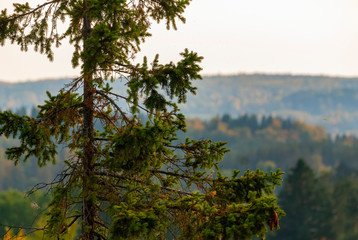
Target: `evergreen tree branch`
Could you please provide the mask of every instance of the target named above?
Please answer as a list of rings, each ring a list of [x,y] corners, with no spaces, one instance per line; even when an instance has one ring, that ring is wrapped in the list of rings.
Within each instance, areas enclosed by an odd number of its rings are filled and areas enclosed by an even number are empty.
[[[112,95],[118,98],[124,99],[125,101],[129,103],[134,104],[133,102],[129,100],[129,98],[123,96],[109,91],[97,90],[96,92],[102,96],[105,96],[109,98],[106,94],[107,93]],[[146,112],[150,114],[151,112],[145,108],[139,105],[138,106],[139,108]]]
[[[20,14],[14,14],[10,16],[6,19],[3,20],[7,22],[17,20],[15,19],[21,18],[28,15],[31,15],[40,9],[43,8],[48,5],[53,4],[57,2],[59,2],[59,0],[52,0],[54,1],[47,2],[38,6],[30,11]],[[68,2],[68,0],[62,0],[60,1],[67,2]]]
[[[127,123],[131,122],[130,121],[129,119],[119,106],[116,104],[114,100],[107,96],[104,92],[100,91],[96,91],[97,93],[103,97],[108,101],[120,112],[122,117],[125,121]]]

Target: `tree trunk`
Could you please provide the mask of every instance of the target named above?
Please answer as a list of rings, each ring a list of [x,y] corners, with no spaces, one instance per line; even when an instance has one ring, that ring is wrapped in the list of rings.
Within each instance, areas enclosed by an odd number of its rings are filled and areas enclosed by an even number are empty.
[[[83,151],[84,151],[83,161],[82,162],[84,171],[83,175],[83,183],[82,196],[83,200],[82,211],[83,216],[82,231],[82,238],[88,240],[95,240],[95,216],[96,214],[95,203],[92,197],[94,193],[93,183],[94,173],[94,157],[95,153],[94,144],[94,132],[93,117],[94,119],[93,85],[92,70],[87,68],[86,62],[87,60],[84,56],[83,61],[83,73],[84,87],[83,91],[84,96],[83,117],[83,136],[85,140]],[[83,50],[85,53],[87,49],[86,40],[90,37],[91,31],[91,23],[87,13],[86,12],[88,5],[84,0],[83,5],[84,14],[83,19]]]

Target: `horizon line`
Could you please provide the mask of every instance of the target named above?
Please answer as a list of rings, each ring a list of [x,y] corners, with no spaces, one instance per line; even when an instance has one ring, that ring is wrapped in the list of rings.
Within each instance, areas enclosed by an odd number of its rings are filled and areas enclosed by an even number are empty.
[[[204,77],[224,77],[244,75],[251,76],[257,75],[278,76],[291,76],[298,77],[303,76],[308,77],[306,76],[317,77],[340,78],[351,79],[358,78],[358,75],[348,75],[338,74],[316,73],[303,73],[281,72],[269,72],[259,71],[249,72],[239,71],[241,72],[223,73],[220,72],[216,73],[205,73],[201,74],[203,78]],[[8,80],[0,79],[0,83],[11,84],[25,83],[34,82],[48,81],[66,79],[74,79],[78,77],[79,76],[52,76],[50,77],[44,77],[34,78],[23,80]]]

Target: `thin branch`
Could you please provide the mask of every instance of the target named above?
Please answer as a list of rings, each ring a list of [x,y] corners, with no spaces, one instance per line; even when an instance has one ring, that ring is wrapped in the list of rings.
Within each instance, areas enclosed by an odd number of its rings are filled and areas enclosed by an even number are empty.
[[[112,95],[118,98],[119,98],[123,99],[132,104],[134,103],[128,99],[128,98],[118,94],[111,92],[106,92],[101,90],[97,90],[97,93],[102,94],[100,95],[107,93]],[[145,108],[139,105],[138,104],[138,108],[139,108],[148,113],[151,114],[151,112]],[[106,96],[108,97],[107,94]]]
[[[101,234],[97,232],[94,232],[95,235],[101,240],[101,239],[105,240],[106,238]]]
[[[99,110],[100,111],[96,114],[99,114],[97,115],[98,117],[96,118],[100,119],[100,121],[104,120],[105,121],[106,119],[107,123],[109,123],[116,128],[116,129],[118,133],[119,129],[116,125],[114,121],[107,115],[103,113]],[[99,118],[99,115],[104,116],[104,118]]]
[[[104,92],[100,91],[95,91],[98,93],[106,99],[119,111],[126,122],[127,123],[131,122],[130,121],[123,111],[122,110],[114,101],[114,100],[107,96]]]
[[[161,189],[163,189],[167,191],[175,192],[177,193],[191,196],[193,194],[190,192],[184,191],[171,188],[165,187],[161,187]]]
[[[112,177],[120,179],[125,179],[124,177],[116,173],[103,172],[99,172],[97,171],[93,173],[97,174],[95,175],[103,176]],[[161,186],[161,189],[168,191],[175,192],[182,194],[188,195],[192,195],[192,193],[190,192],[188,192],[180,190],[170,188]],[[143,182],[139,180],[134,180],[140,183],[144,183]]]
[[[99,226],[100,225],[105,228],[108,229],[108,226],[107,226],[103,223],[96,220],[95,219],[95,224],[96,222]]]
[[[172,172],[168,172],[160,170],[151,170],[152,173],[158,173],[162,174],[169,175],[177,177],[187,178],[189,179],[193,179],[193,177],[188,175],[180,174]]]
[[[99,141],[111,141],[111,139],[105,138],[101,138],[95,137],[94,140]]]
[[[8,227],[8,229],[2,237],[4,238],[4,236],[5,236],[13,229],[10,227]]]
[[[0,226],[7,227],[13,229],[21,229],[30,230],[41,231],[45,231],[45,228],[28,227],[20,226],[7,225],[3,224],[2,224],[0,222]]]
[[[18,15],[14,14],[7,19],[8,22],[13,20],[19,18],[29,15],[46,6],[50,4],[52,4],[56,2],[58,2],[58,0],[52,0],[54,1],[43,3],[45,4],[40,5],[37,7],[26,13],[20,14]]]
[[[63,111],[73,108],[75,108],[83,106],[83,102],[76,104],[66,107],[62,109],[59,109],[51,113],[43,118],[35,119],[36,122],[41,123],[44,121],[45,121],[51,117]]]
[[[79,215],[75,216],[73,220],[68,224],[66,228],[63,229],[60,233],[60,234],[64,233],[69,227],[71,227],[78,219],[79,218],[83,215]]]

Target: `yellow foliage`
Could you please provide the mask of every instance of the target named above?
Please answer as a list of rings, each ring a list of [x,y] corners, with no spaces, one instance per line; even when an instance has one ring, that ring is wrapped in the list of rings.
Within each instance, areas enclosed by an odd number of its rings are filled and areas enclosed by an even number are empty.
[[[6,228],[7,233],[3,236],[2,240],[44,240],[42,239],[51,240],[56,240],[57,238],[58,237],[49,236],[42,231],[35,231],[34,233],[27,235],[25,234],[23,229],[20,229],[18,233],[14,233],[13,229]],[[68,230],[68,231],[64,237],[68,240],[72,240],[75,239],[77,230],[77,225],[75,222]],[[40,227],[40,225],[44,225],[42,224],[46,223],[46,220],[43,216],[37,223],[36,225]]]
[[[4,240],[23,240],[27,239],[25,238],[23,230],[21,228],[20,231],[19,230],[18,234],[14,234],[12,229],[8,229],[5,231],[7,231],[3,239]]]
[[[6,240],[10,240],[12,237],[12,230],[7,230],[7,231],[3,239]]]
[[[208,195],[212,197],[213,197],[218,193],[214,190],[213,192],[209,192]]]

